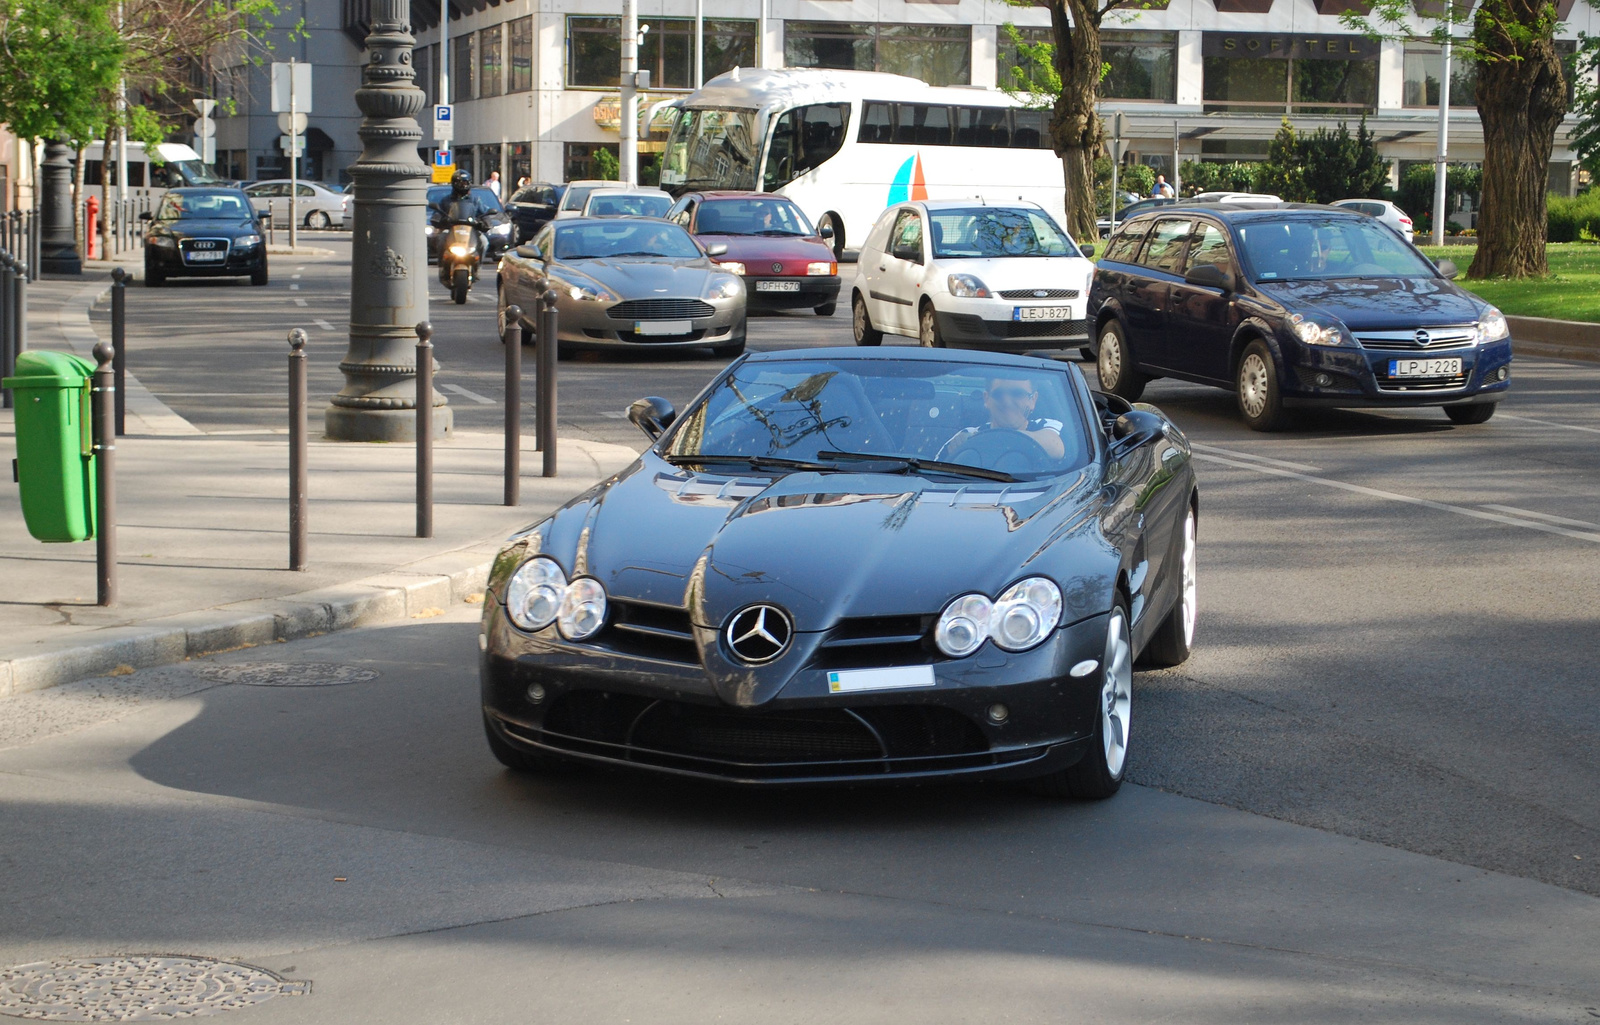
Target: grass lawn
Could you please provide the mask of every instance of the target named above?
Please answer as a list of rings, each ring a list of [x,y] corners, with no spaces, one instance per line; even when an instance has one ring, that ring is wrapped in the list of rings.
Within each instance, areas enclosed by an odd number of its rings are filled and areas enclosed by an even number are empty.
[[[1514,315],[1600,322],[1600,245],[1580,242],[1548,244],[1547,254],[1551,275],[1543,279],[1470,281],[1464,276],[1475,252],[1472,246],[1421,247],[1423,252],[1435,259],[1448,257],[1458,265],[1462,273],[1456,283],[1476,293],[1509,315]]]

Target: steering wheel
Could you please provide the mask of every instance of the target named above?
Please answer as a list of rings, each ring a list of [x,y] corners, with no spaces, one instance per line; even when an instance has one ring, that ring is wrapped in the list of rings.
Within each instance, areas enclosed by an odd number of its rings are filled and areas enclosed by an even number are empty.
[[[970,436],[951,461],[966,465],[977,466],[1005,472],[1041,472],[1049,468],[1049,456],[1039,443],[1022,431],[1009,429],[987,429]]]

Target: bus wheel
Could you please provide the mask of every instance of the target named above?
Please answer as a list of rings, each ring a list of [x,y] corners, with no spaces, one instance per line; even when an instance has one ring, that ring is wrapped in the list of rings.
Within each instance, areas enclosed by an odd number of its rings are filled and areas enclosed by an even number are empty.
[[[819,233],[824,225],[831,227],[833,235],[829,241],[835,255],[836,260],[841,258],[845,247],[845,240],[844,227],[841,220],[834,215],[830,213],[823,215],[818,226]]]

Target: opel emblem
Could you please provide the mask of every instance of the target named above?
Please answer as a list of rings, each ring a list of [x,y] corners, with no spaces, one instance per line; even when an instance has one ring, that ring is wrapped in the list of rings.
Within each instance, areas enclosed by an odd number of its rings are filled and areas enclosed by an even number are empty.
[[[1048,291],[1043,289],[1036,289],[1034,292],[1034,296],[1040,298],[1048,297]]]
[[[1414,339],[1417,345],[1425,347],[1431,342],[1431,336],[1429,332],[1423,329],[1419,329],[1415,332]]]
[[[782,274],[782,264],[776,262],[772,264],[772,272],[775,274]]]
[[[793,636],[793,625],[787,613],[774,605],[758,604],[747,607],[736,613],[729,619],[724,631],[724,637],[730,650],[738,660],[748,665],[762,665],[772,662],[785,652]]]

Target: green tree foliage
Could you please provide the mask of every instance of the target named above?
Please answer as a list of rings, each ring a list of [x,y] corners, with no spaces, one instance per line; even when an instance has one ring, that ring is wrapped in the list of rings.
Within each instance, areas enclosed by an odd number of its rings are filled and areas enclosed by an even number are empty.
[[[19,139],[57,138],[82,142],[95,137],[113,110],[113,99],[128,50],[115,25],[115,0],[5,0],[0,7],[0,118]]]
[[[1180,166],[1180,185],[1184,196],[1193,196],[1204,192],[1219,191],[1257,192],[1266,166],[1264,163],[1240,161],[1226,163],[1191,161],[1184,161]]]
[[[1350,198],[1379,198],[1386,189],[1388,171],[1373,135],[1368,129],[1363,118],[1355,135],[1350,134],[1347,124],[1341,123],[1336,130],[1319,129],[1310,136],[1300,139],[1299,161],[1305,186],[1313,201],[1323,203]]]
[[[601,147],[595,150],[591,159],[593,175],[596,179],[613,180],[620,180],[620,159],[607,148]]]
[[[1404,211],[1412,216],[1417,232],[1431,232],[1435,189],[1435,172],[1432,164],[1417,164],[1408,168],[1402,173],[1395,200]],[[1481,191],[1482,173],[1480,168],[1462,164],[1448,165],[1446,180],[1447,210],[1455,210],[1465,199],[1476,205]]]
[[[1286,201],[1303,202],[1310,200],[1313,195],[1306,180],[1302,141],[1286,117],[1269,145],[1268,160],[1258,180],[1259,187],[1263,192],[1277,195]]]
[[[1580,41],[1576,63],[1575,90],[1573,108],[1580,118],[1570,137],[1572,150],[1579,156],[1581,166],[1593,176],[1600,176],[1600,86],[1595,83],[1596,72],[1600,72],[1600,36],[1583,36]]]
[[[1121,190],[1143,197],[1151,194],[1154,186],[1156,173],[1154,169],[1144,164],[1125,164],[1119,170],[1119,186]]]
[[[1048,42],[1032,43],[1025,39],[1014,24],[1007,22],[1001,26],[1016,51],[1016,62],[1001,75],[1000,89],[1029,109],[1052,109],[1062,92],[1062,82],[1054,64],[1054,45]]]

